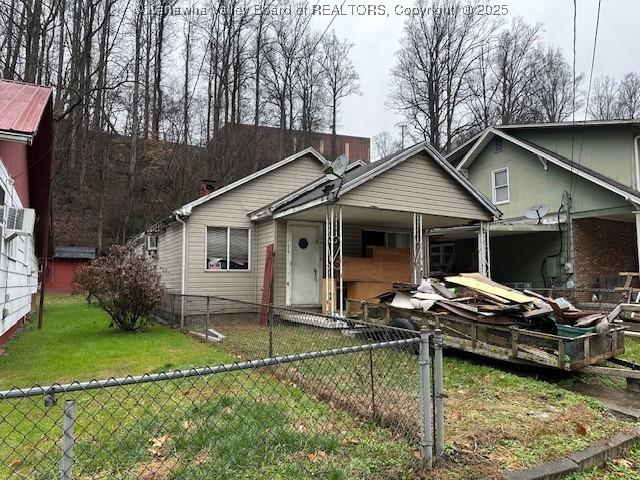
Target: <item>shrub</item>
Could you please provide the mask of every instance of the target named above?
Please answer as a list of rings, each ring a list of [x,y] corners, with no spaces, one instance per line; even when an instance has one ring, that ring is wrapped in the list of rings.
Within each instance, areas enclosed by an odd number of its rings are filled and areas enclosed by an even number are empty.
[[[126,331],[135,331],[146,325],[148,313],[163,299],[164,291],[160,274],[150,257],[137,251],[132,246],[120,246],[116,245],[111,248],[108,256],[98,258],[90,263],[79,268],[74,277],[74,281],[79,288],[91,297],[96,299],[98,303],[111,317],[110,327],[114,326]]]

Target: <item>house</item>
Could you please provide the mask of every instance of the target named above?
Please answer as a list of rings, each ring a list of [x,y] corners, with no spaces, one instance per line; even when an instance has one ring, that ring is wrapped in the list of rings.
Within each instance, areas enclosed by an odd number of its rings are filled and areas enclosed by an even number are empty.
[[[213,295],[253,302],[262,300],[268,246],[273,245],[274,251],[270,299],[274,304],[317,308],[321,306],[329,313],[344,313],[347,298],[352,292],[348,282],[358,280],[360,265],[367,269],[385,264],[399,269],[382,273],[384,280],[419,280],[424,270],[424,235],[425,229],[448,226],[484,225],[499,215],[499,211],[429,145],[421,143],[372,163],[358,162],[350,164],[341,178],[323,174],[329,162],[313,148],[308,148],[227,186],[199,198],[175,210],[171,216],[132,241],[156,257],[165,284],[170,292],[189,295]],[[397,261],[379,261],[365,257],[372,252],[382,255],[396,255]]]
[[[315,131],[289,130],[283,130],[279,128],[261,125],[256,128],[253,124],[230,123],[225,125],[217,135],[216,142],[221,143],[237,152],[237,156],[242,157],[245,153],[253,153],[253,148],[246,146],[255,144],[259,152],[259,167],[265,167],[278,161],[289,153],[299,151],[310,146],[327,158],[332,159],[341,154],[345,154],[351,161],[363,160],[368,163],[370,159],[370,138],[338,134],[334,136],[330,133]],[[245,150],[234,148],[238,146],[244,146]],[[332,149],[335,140],[335,153]]]
[[[613,120],[500,126],[490,127],[449,154],[446,158],[481,192],[493,201],[503,214],[501,220],[490,225],[490,269],[494,280],[522,287],[557,286],[582,289],[611,288],[620,281],[619,272],[638,272],[638,230],[640,226],[640,165],[639,151],[640,120]],[[430,232],[432,259],[447,271],[465,270],[465,256],[472,233],[460,229]]]
[[[75,246],[55,246],[53,257],[48,261],[45,279],[45,291],[53,293],[70,293],[74,291],[73,281],[76,270],[81,266],[95,259],[97,250],[93,247]]]
[[[0,331],[0,343],[6,341],[19,325],[25,321],[32,308],[32,299],[38,288],[39,266],[46,261],[50,248],[51,229],[49,204],[50,194],[49,190],[52,164],[52,90],[46,87],[2,80],[0,84],[0,198],[2,205],[0,219],[2,234],[0,241],[0,306],[1,310]]]

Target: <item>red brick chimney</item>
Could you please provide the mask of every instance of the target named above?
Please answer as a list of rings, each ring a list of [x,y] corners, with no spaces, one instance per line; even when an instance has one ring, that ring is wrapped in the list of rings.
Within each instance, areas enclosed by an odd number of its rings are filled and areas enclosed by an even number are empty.
[[[216,185],[217,181],[213,180],[203,179],[201,182],[199,189],[199,196],[205,196],[212,192],[216,189]]]

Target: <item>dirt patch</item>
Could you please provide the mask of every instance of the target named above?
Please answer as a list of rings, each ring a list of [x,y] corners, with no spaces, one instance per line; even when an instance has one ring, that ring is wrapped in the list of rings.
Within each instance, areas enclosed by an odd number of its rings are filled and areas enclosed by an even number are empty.
[[[174,457],[155,457],[148,462],[140,466],[136,471],[136,478],[139,480],[166,480],[179,465],[179,460]]]

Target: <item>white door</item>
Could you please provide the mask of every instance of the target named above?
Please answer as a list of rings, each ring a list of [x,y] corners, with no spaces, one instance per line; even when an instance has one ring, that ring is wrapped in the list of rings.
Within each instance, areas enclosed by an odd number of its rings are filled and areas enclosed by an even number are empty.
[[[320,281],[321,277],[320,258],[321,251],[320,228],[315,225],[290,225],[288,226],[289,254],[289,273],[288,284],[290,305],[320,305]]]

